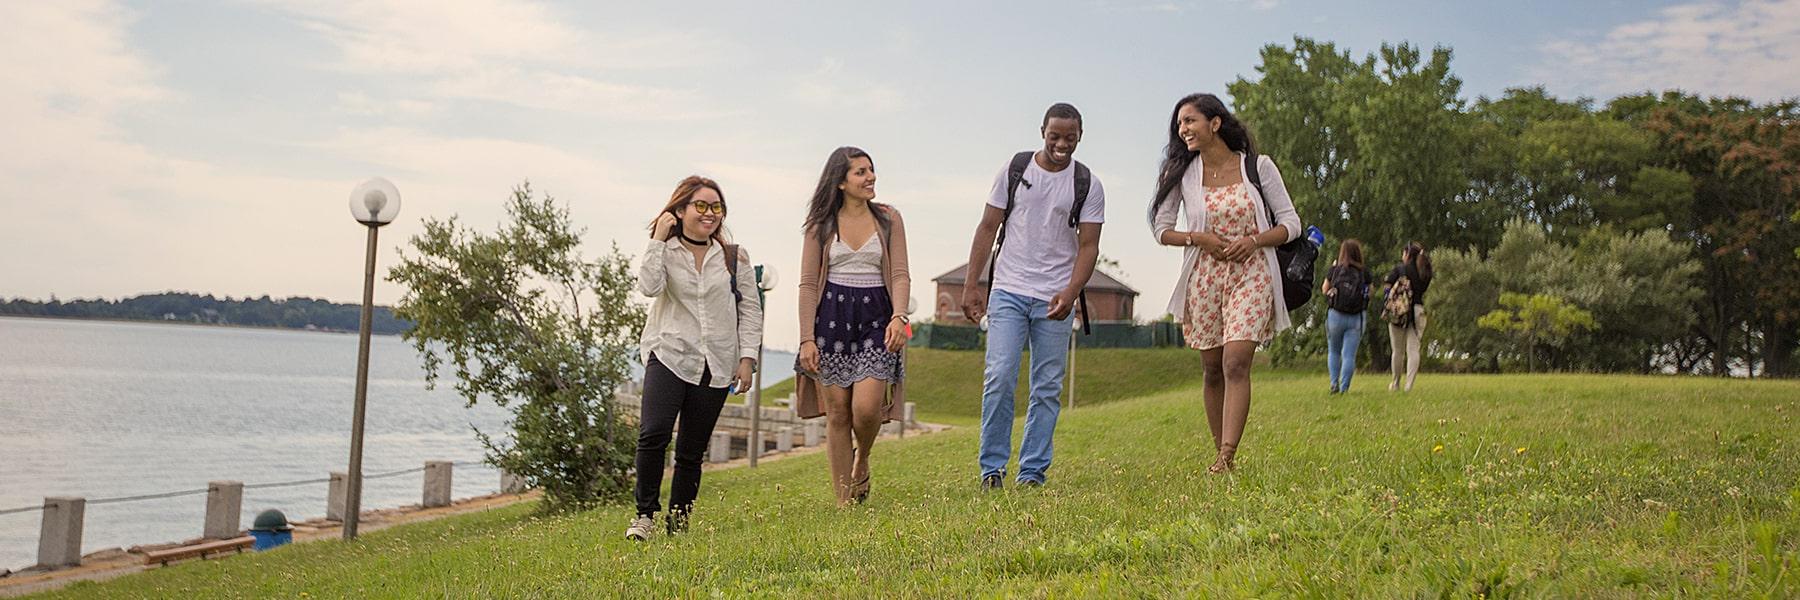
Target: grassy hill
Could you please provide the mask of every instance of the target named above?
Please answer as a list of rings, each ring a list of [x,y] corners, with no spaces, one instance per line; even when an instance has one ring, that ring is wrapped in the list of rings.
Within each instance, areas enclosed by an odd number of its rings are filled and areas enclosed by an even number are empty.
[[[1199,353],[1189,350],[1171,348],[1153,349],[1080,349],[1075,356],[1077,407],[1096,405],[1200,384],[1202,375]],[[907,377],[907,401],[916,402],[920,420],[971,426],[979,422],[984,356],[981,351],[957,351],[908,348]],[[793,394],[795,382],[791,379],[765,389],[764,398],[772,400]],[[1015,400],[1018,415],[1022,417],[1027,396],[1025,368],[1021,370]],[[792,368],[788,364],[770,368]]]
[[[640,545],[620,539],[629,507],[542,518],[521,506],[376,532],[355,545],[321,542],[71,586],[57,597],[348,597],[833,596],[964,597],[974,595],[1274,597],[1624,597],[1676,595],[1796,597],[1800,586],[1800,441],[1794,433],[1800,383],[1650,377],[1425,375],[1409,396],[1378,392],[1372,384],[1347,397],[1325,397],[1322,376],[1261,378],[1236,476],[1208,476],[1211,445],[1192,383],[1139,398],[1083,405],[1064,413],[1048,486],[988,493],[976,489],[972,427],[877,446],[873,493],[869,505],[839,511],[829,501],[823,457],[816,454],[708,475],[693,533]],[[1171,373],[1128,377],[1118,386],[1158,387]],[[922,389],[951,390],[965,382],[919,381]],[[936,378],[923,359],[916,377]],[[943,373],[972,368],[947,362]]]

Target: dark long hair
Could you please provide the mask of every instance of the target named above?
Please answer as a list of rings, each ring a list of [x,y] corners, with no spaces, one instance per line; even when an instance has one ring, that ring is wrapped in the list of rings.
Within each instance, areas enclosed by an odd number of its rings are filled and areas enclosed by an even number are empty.
[[[858,147],[844,146],[836,149],[829,155],[809,204],[807,215],[803,223],[803,230],[814,231],[818,241],[823,243],[829,240],[836,232],[837,225],[836,218],[837,213],[844,203],[843,191],[838,186],[845,181],[853,158],[868,158],[873,170],[873,159],[868,153]],[[870,209],[881,228],[886,230],[889,226],[887,217],[875,202],[870,202]]]
[[[1349,238],[1341,241],[1339,254],[1335,262],[1336,266],[1349,266],[1362,271],[1366,271],[1362,246],[1360,240]]]
[[[1429,281],[1434,277],[1431,259],[1427,250],[1420,242],[1413,241],[1406,246],[1403,254],[1405,268],[1409,276],[1422,281]]]
[[[1191,105],[1207,119],[1220,118],[1221,125],[1217,133],[1231,150],[1248,154],[1256,152],[1254,138],[1244,124],[1231,113],[1216,95],[1204,93],[1197,93],[1185,97],[1178,101],[1171,114],[1168,129],[1168,139],[1160,172],[1156,193],[1152,201],[1150,214],[1154,215],[1157,210],[1179,183],[1186,170],[1200,152],[1189,150],[1179,134],[1179,115],[1182,107]]]
[[[718,194],[721,207],[726,205],[725,195],[717,182],[711,179],[697,175],[690,175],[678,183],[663,211],[676,214],[679,220],[679,213],[688,206],[696,192],[703,188],[708,188]],[[726,243],[727,237],[723,215],[721,215],[720,226],[716,229],[710,238],[722,243]],[[653,219],[650,226],[651,231],[655,230],[655,220]],[[679,232],[680,226],[678,221],[674,229]]]

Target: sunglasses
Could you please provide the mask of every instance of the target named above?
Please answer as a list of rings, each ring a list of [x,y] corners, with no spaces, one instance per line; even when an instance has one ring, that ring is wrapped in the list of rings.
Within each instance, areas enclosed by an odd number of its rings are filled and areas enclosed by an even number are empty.
[[[689,204],[697,214],[703,215],[708,214],[725,215],[725,206],[723,202],[703,202],[697,201]]]

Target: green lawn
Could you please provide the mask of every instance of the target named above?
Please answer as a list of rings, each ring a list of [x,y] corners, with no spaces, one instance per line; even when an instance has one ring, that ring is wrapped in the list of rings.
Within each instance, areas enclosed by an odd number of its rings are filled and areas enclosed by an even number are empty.
[[[1182,349],[1102,349],[1079,349],[1074,356],[1076,379],[1076,406],[1080,407],[1147,395],[1198,384],[1202,378],[1199,352]],[[973,426],[979,422],[984,354],[980,351],[960,351],[913,348],[907,351],[907,400],[917,404],[918,418],[931,422]],[[794,381],[790,379],[766,388],[764,397],[772,400],[793,394]],[[1022,417],[1026,400],[1026,369],[1022,368],[1015,396],[1017,414]]]
[[[1082,406],[1064,413],[1048,487],[983,493],[975,485],[975,430],[966,428],[879,445],[871,503],[845,511],[830,507],[823,457],[812,455],[708,475],[693,533],[640,545],[619,539],[630,509],[620,507],[546,518],[521,506],[381,531],[353,545],[327,541],[71,586],[61,596],[339,597],[842,596],[955,597],[971,596],[1420,597],[1796,597],[1800,588],[1800,451],[1792,418],[1800,408],[1800,383],[1615,376],[1421,376],[1417,392],[1404,396],[1375,391],[1378,375],[1349,397],[1325,397],[1322,377],[1262,377],[1236,476],[1207,476],[1211,447],[1193,383],[1148,397]],[[1117,385],[1154,387],[1165,383],[1135,376]]]

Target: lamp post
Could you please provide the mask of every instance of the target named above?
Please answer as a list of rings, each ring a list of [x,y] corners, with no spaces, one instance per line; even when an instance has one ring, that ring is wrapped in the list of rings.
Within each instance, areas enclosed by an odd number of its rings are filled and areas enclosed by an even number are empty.
[[[401,201],[397,188],[385,178],[376,177],[363,182],[352,191],[349,200],[349,207],[355,220],[367,227],[364,283],[360,317],[359,340],[350,453],[344,512],[343,539],[350,541],[356,538],[360,513],[360,504],[362,489],[362,452],[365,421],[374,281],[376,266],[376,253],[379,228],[393,221],[400,209]]]
[[[763,346],[759,345],[757,350],[756,367],[753,376],[753,383],[748,395],[748,400],[751,423],[748,444],[749,467],[757,466],[762,447],[760,415],[763,363]],[[766,308],[766,293],[778,284],[778,273],[772,265],[755,265],[755,272],[759,306]]]

